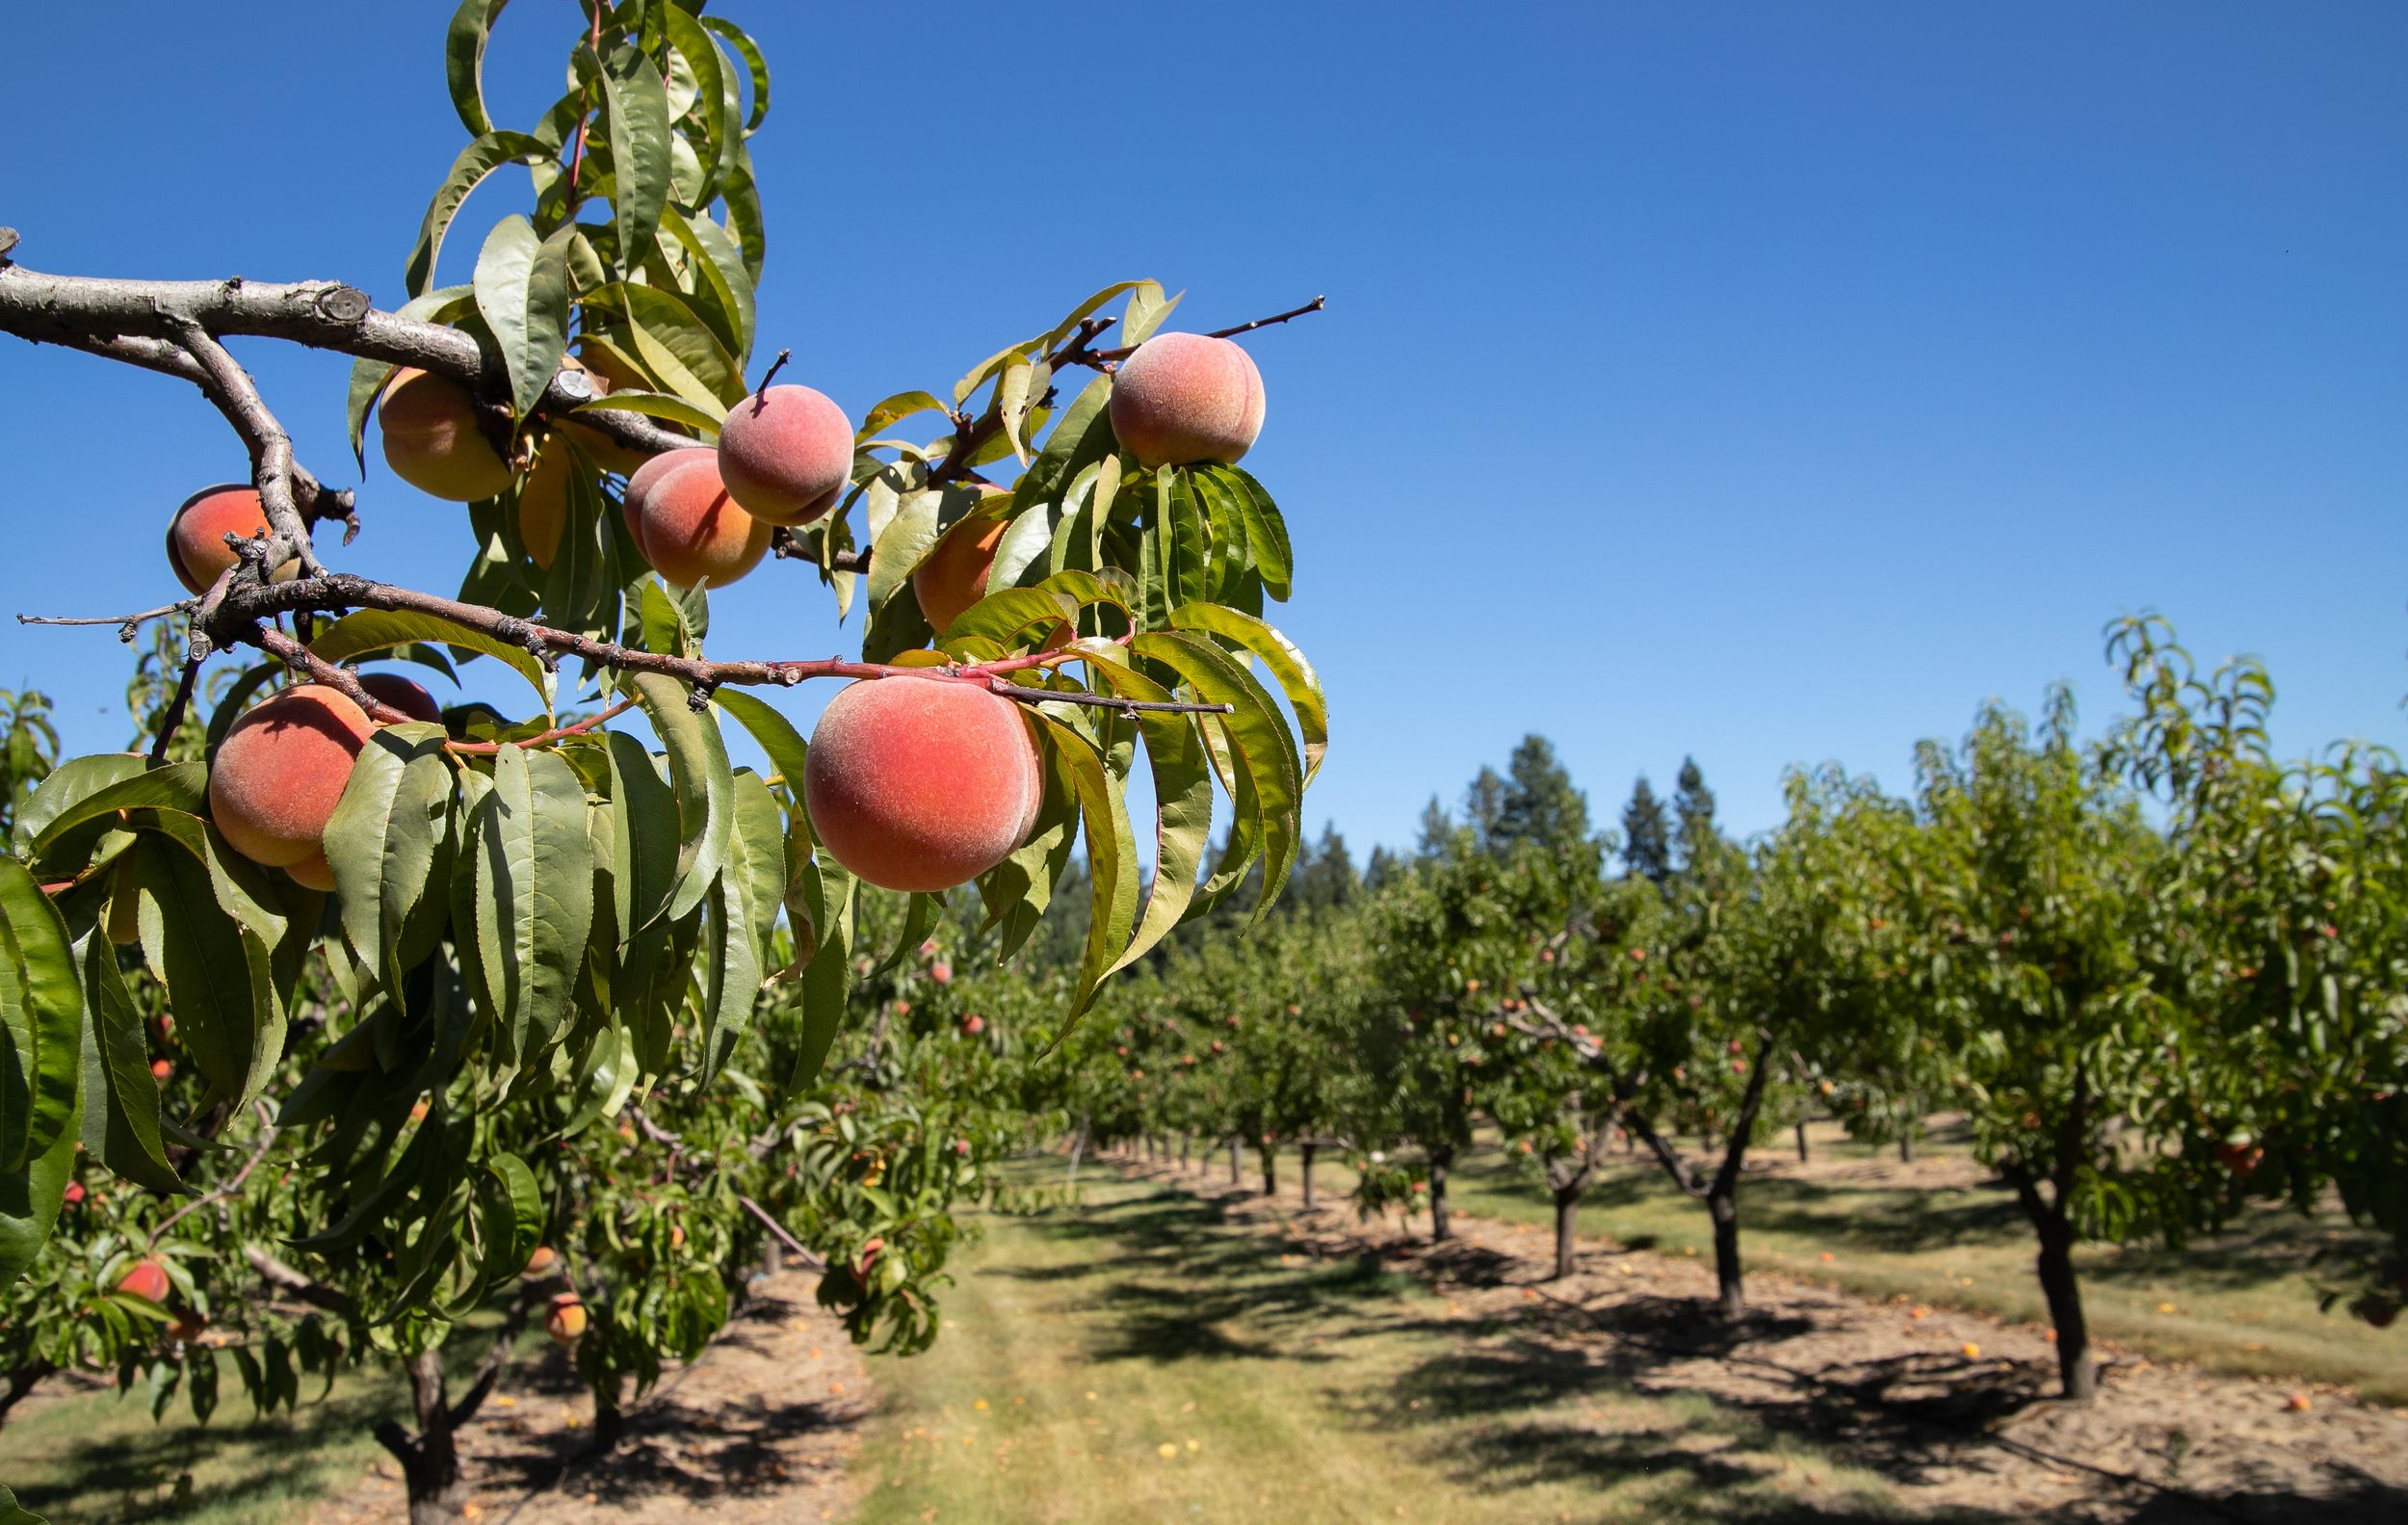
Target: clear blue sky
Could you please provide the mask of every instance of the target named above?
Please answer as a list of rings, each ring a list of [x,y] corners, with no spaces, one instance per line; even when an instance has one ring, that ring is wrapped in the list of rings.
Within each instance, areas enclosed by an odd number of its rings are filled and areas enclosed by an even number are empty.
[[[1833,758],[1901,787],[1916,737],[1959,734],[1985,695],[2032,707],[2051,679],[2073,679],[2094,723],[2114,707],[2098,630],[2119,612],[2161,609],[2202,656],[2260,652],[2282,685],[2277,740],[2297,750],[2346,733],[2401,741],[2408,633],[2408,7],[2367,4],[1318,6],[851,8],[720,0],[764,41],[776,72],[774,113],[754,145],[772,223],[762,342],[854,412],[892,390],[940,384],[1111,279],[1148,275],[1189,292],[1180,326],[1215,328],[1327,292],[1329,313],[1252,339],[1271,401],[1254,467],[1284,504],[1302,569],[1282,622],[1318,661],[1332,695],[1336,747],[1308,808],[1364,848],[1409,841],[1420,805],[1541,730],[1610,818],[1642,769],[1662,784],[1693,752],[1742,831],[1774,824],[1784,765]],[[0,140],[0,213],[36,269],[161,276],[343,277],[394,304],[416,221],[462,137],[441,86],[442,4],[153,3],[25,9],[12,18],[13,133]],[[1,340],[17,542],[0,565],[0,611],[110,612],[174,594],[158,544],[166,514],[191,487],[245,471],[235,439],[186,386]],[[68,695],[64,726],[77,750],[122,745],[121,653],[108,634],[6,626],[0,680]],[[335,565],[448,589],[468,550],[458,512],[400,487],[372,457],[363,539]],[[772,565],[717,602],[719,653],[803,657],[854,648],[808,574]],[[243,352],[316,468],[343,481],[342,361],[252,346]],[[504,17],[488,86],[503,123],[522,126],[555,92],[570,0],[519,0]],[[464,216],[479,232],[514,201],[485,191]],[[473,235],[443,271],[464,279]]]

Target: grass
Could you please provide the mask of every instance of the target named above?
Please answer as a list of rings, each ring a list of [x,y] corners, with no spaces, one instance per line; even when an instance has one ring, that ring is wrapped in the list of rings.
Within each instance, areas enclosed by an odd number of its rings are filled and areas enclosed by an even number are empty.
[[[2210,1370],[2345,1384],[2376,1403],[2408,1406],[2408,1330],[2376,1331],[2343,1311],[2320,1313],[2314,1275],[2316,1251],[2362,1237],[2337,1215],[2316,1218],[2267,1207],[2234,1230],[2175,1250],[2159,1246],[2091,1247],[2077,1253],[2092,1334],[2160,1361],[2190,1361]],[[1740,1196],[1742,1256],[1749,1272],[1779,1272],[1873,1298],[1966,1308],[2018,1323],[2046,1323],[2030,1229],[2005,1188],[1913,1189],[1852,1181],[1751,1175]],[[1585,1196],[1580,1210],[1580,1231],[1676,1255],[1711,1256],[1711,1228],[1702,1206],[1677,1193],[1653,1164],[1616,1160]],[[1553,1230],[1553,1205],[1545,1191],[1488,1142],[1460,1162],[1450,1182],[1451,1198],[1465,1213]],[[1809,1132],[1816,1159],[1871,1160],[1895,1154],[1848,1141],[1834,1126]],[[1317,1170],[1317,1190],[1335,1206],[1353,1183],[1342,1166]],[[1924,1154],[1964,1153],[1962,1142],[1945,1131],[1923,1145]],[[1291,1150],[1279,1160],[1283,1187],[1293,1187],[1297,1161]],[[1787,1135],[1756,1157],[1781,1157],[1791,1148]],[[1224,1150],[1212,1158],[1225,1179]],[[1247,1180],[1260,1184],[1249,1155]]]
[[[173,1520],[179,1525],[276,1525],[304,1519],[320,1498],[351,1486],[382,1451],[368,1432],[379,1417],[407,1415],[406,1392],[397,1375],[379,1371],[346,1375],[324,1403],[307,1402],[319,1384],[304,1381],[302,1403],[296,1413],[255,1417],[229,1361],[222,1361],[220,1410],[206,1427],[195,1422],[180,1392],[163,1419],[154,1423],[145,1385],[120,1397],[110,1388],[39,1403],[0,1430],[0,1478],[15,1489],[23,1506],[58,1525],[118,1525],[122,1522]]]
[[[858,1525],[921,1525],[944,1520],[1061,1525],[1137,1520],[1332,1522],[1445,1521],[1456,1525],[1540,1521],[1801,1522],[1893,1518],[1881,1483],[1702,1399],[1640,1397],[1564,1355],[1514,1339],[1506,1329],[1449,1318],[1441,1302],[1374,1261],[1284,1260],[1277,1241],[1229,1221],[1221,1207],[1167,1187],[1096,1179],[1084,1204],[1022,1217],[987,1216],[948,1305],[949,1328],[927,1355],[873,1362],[881,1401],[858,1461],[867,1481]]]

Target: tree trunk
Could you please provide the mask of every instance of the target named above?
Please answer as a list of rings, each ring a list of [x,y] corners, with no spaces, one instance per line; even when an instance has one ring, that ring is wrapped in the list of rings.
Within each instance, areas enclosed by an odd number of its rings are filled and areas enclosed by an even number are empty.
[[[408,1356],[405,1363],[419,1431],[414,1437],[390,1419],[377,1425],[375,1434],[401,1465],[405,1480],[409,1525],[451,1525],[463,1518],[467,1493],[461,1477],[450,1415],[440,1351],[434,1349]]]
[[[1742,1287],[1738,1217],[1734,1193],[1717,1189],[1709,1196],[1708,1206],[1713,1223],[1717,1292],[1717,1311],[1725,1318],[1735,1319],[1745,1312],[1745,1304]]]
[[[1075,1135],[1068,1167],[1066,1187],[1074,1187],[1081,1157],[1088,1142],[1088,1120],[1083,1116]]]
[[[618,1446],[625,1434],[625,1411],[619,1403],[616,1387],[615,1382],[608,1393],[597,1393],[592,1436],[588,1449],[588,1455],[598,1456],[606,1455]]]
[[[1450,1209],[1446,1193],[1447,1171],[1452,1160],[1452,1148],[1433,1152],[1429,1157],[1428,1185],[1432,1222],[1432,1242],[1440,1242],[1451,1238]]]
[[[1264,1195],[1268,1197],[1276,1196],[1276,1146],[1266,1144],[1261,1147],[1261,1156]]]
[[[1806,1122],[1801,1120],[1795,1124],[1794,1132],[1797,1156],[1800,1163],[1806,1163],[1811,1159]]]
[[[2088,1402],[2097,1395],[2097,1368],[2087,1357],[2087,1328],[2077,1276],[2072,1261],[2073,1230],[2060,1214],[2053,1214],[2039,1224],[2040,1249],[2036,1265],[2055,1334],[2055,1347],[2063,1396],[2068,1402]]]
[[[1190,1156],[1192,1138],[1191,1134],[1183,1131],[1180,1135],[1179,1151],[1179,1167],[1184,1171],[1190,1168]]]
[[[1913,1163],[1916,1157],[1914,1137],[1911,1131],[1900,1136],[1898,1143],[1898,1155],[1901,1163]]]
[[[1242,1161],[1241,1141],[1233,1136],[1229,1142],[1229,1159],[1230,1184],[1234,1187],[1240,1184],[1242,1179]]]
[[[772,1236],[764,1245],[763,1269],[767,1275],[775,1276],[783,1272],[783,1244]]]
[[[1577,1185],[1556,1187],[1553,1192],[1555,1206],[1555,1265],[1553,1279],[1564,1279],[1574,1275],[1576,1258],[1575,1244],[1577,1205],[1582,1195],[1582,1187]]]
[[[1303,1206],[1307,1212],[1315,1209],[1314,1169],[1317,1144],[1310,1141],[1300,1144],[1300,1168]]]

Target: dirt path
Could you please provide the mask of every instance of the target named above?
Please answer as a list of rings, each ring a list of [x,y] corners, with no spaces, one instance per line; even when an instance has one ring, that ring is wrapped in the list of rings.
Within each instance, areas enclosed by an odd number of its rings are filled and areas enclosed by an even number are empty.
[[[788,1273],[755,1285],[754,1301],[692,1366],[673,1370],[628,1414],[626,1438],[600,1460],[580,1458],[591,1434],[592,1401],[559,1352],[514,1372],[461,1438],[472,1492],[471,1518],[512,1525],[564,1525],[596,1520],[687,1521],[707,1518],[719,1525],[798,1525],[846,1517],[855,1490],[845,1475],[872,1404],[866,1367],[837,1322],[815,1304],[810,1274]],[[351,1492],[320,1506],[311,1525],[378,1525],[405,1518],[405,1497],[397,1467],[381,1461]]]
[[[1456,1240],[1437,1248],[1386,1223],[1359,1223],[1348,1206],[1303,1213],[1294,1189],[1271,1200],[1211,1170],[1109,1161],[1130,1176],[1163,1180],[1231,1204],[1236,1215],[1319,1257],[1371,1257],[1418,1276],[1445,1296],[1449,1316],[1489,1327],[1456,1380],[1467,1384],[1523,1382],[1540,1356],[1650,1394],[1691,1392],[1744,1410],[1757,1421],[1837,1450],[1886,1477],[1908,1505],[1944,1513],[2074,1522],[2272,1521],[2408,1518],[2408,1412],[2367,1406],[2343,1389],[2298,1388],[2117,1356],[2093,1406],[2054,1402],[2055,1354],[2041,1332],[1953,1310],[1877,1302],[1769,1272],[1749,1274],[1749,1317],[1729,1329],[1700,1311],[1714,1294],[1712,1268],[1694,1259],[1634,1251],[1584,1235],[1577,1275],[1549,1282],[1554,1242],[1546,1230],[1456,1215]]]

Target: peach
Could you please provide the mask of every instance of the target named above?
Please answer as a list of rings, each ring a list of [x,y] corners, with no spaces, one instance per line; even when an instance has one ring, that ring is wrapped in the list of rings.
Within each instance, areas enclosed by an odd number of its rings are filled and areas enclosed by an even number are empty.
[[[548,1246],[538,1246],[532,1253],[521,1274],[529,1278],[540,1277],[550,1273],[558,1262],[558,1252]]]
[[[248,485],[228,484],[204,488],[186,499],[173,513],[167,535],[167,551],[172,568],[187,590],[196,594],[204,593],[238,558],[223,539],[229,534],[248,539],[265,535],[270,528],[257,491]],[[275,569],[273,579],[287,582],[300,573],[298,558]]]
[[[466,387],[450,379],[409,367],[396,371],[378,408],[386,461],[398,477],[434,497],[464,503],[497,496],[508,489],[513,477],[509,465],[478,428],[475,399]]]
[[[146,1258],[137,1263],[117,1282],[116,1291],[156,1303],[165,1302],[170,1292],[170,1280],[164,1265],[156,1258]]]
[[[889,889],[934,892],[966,882],[1003,860],[1024,841],[1043,804],[1043,769],[1026,723],[1010,701],[974,683],[912,675],[857,681],[837,695],[821,717],[810,747],[804,783],[808,817],[820,839],[840,863],[864,880]]]
[[[573,1343],[588,1328],[589,1314],[577,1293],[567,1292],[557,1295],[551,1300],[546,1321],[546,1332],[555,1341],[562,1344]]]
[[[442,718],[440,706],[428,689],[413,680],[397,672],[377,671],[357,674],[357,681],[370,696],[384,704],[407,715],[410,720],[441,723]]]
[[[174,1072],[172,1063],[165,1059],[160,1059],[152,1062],[149,1067],[155,1081],[164,1084],[170,1080]]]
[[[809,522],[828,511],[848,484],[854,458],[853,432],[850,419],[830,399],[807,385],[774,385],[741,400],[727,413],[718,442],[720,471],[730,494],[750,514],[770,524],[791,526]]]
[[[343,794],[354,759],[374,726],[357,704],[331,686],[308,684],[284,691],[240,717],[210,761],[208,791],[211,818],[236,851],[264,866],[288,867],[321,855],[323,829]]]
[[[748,574],[768,550],[772,526],[737,506],[722,483],[715,458],[699,452],[674,452],[684,460],[648,484],[639,501],[631,486],[630,498],[637,515],[637,538],[649,561],[665,579],[681,587],[723,587]]]
[[[563,418],[562,428],[573,434],[587,455],[601,467],[624,476],[640,468],[651,457],[648,452],[623,444],[590,425]],[[585,372],[590,379],[596,396],[606,396],[615,389],[647,390],[647,383],[640,377],[622,370],[612,360],[595,352],[582,359],[574,355],[563,357],[562,369]]]
[[[696,445],[653,456],[643,462],[630,475],[622,498],[622,509],[628,530],[640,549],[643,549],[641,524],[643,504],[660,482],[669,471],[697,460],[704,454],[717,455],[709,446]]]
[[[520,539],[530,559],[539,569],[550,570],[566,522],[576,453],[561,434],[553,434],[541,442],[531,469],[517,484],[515,509]]]
[[[1009,522],[1010,494],[990,486],[984,502],[949,527],[910,577],[914,595],[930,627],[941,636],[954,621],[984,596],[998,548]]]
[[[284,872],[296,881],[305,887],[327,893],[332,893],[336,887],[330,865],[321,846],[298,862],[285,866]]]
[[[1153,336],[1118,364],[1109,404],[1109,418],[1120,445],[1144,467],[1210,461],[1233,463],[1243,458],[1258,436],[1265,418],[1266,397],[1260,375],[1250,356],[1231,340],[1173,331]]]

